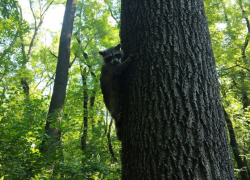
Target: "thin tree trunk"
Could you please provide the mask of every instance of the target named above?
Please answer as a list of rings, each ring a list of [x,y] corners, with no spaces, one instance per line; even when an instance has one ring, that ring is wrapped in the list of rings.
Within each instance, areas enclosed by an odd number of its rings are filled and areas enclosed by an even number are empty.
[[[62,118],[63,112],[63,107],[65,99],[67,85],[68,79],[68,72],[70,56],[70,46],[73,27],[74,16],[77,2],[77,0],[67,0],[61,35],[60,39],[59,50],[58,60],[57,64],[55,81],[54,86],[53,92],[48,115],[45,128],[46,138],[43,140],[41,149],[43,154],[47,157],[47,161],[49,161],[49,163],[53,163],[56,157],[56,155],[61,154],[61,149],[60,144],[61,146],[60,137],[61,137],[60,124]],[[59,153],[56,151],[59,150]]]
[[[87,143],[86,141],[87,141],[88,125],[88,97],[87,82],[86,67],[85,68],[81,75],[82,76],[83,88],[83,125],[84,125],[83,129],[83,133],[81,139],[81,148],[83,152],[87,147]]]
[[[235,159],[237,163],[238,167],[240,170],[240,174],[242,178],[242,180],[249,180],[248,174],[247,171],[247,165],[242,159],[240,155],[240,151],[237,143],[234,131],[232,122],[229,117],[227,113],[223,107],[224,111],[225,119],[226,121],[229,134],[230,140],[230,144],[232,148]]]
[[[242,93],[242,94],[243,110],[246,111],[246,108],[250,106],[250,101],[248,97],[247,91],[243,88]],[[247,163],[246,155],[250,153],[249,152],[243,151],[243,152],[245,156],[243,157],[244,159],[244,165],[246,168],[248,175],[248,179],[250,179],[250,171],[249,167]]]
[[[134,59],[129,70],[124,76],[124,96],[123,111],[122,170],[122,180],[163,180],[167,179],[212,180],[230,180],[235,179],[225,123],[225,119],[222,106],[211,43],[204,7],[202,0],[192,0],[178,1],[174,0],[162,1],[144,1],[122,0],[121,17],[121,41],[126,59],[129,54],[134,54]]]

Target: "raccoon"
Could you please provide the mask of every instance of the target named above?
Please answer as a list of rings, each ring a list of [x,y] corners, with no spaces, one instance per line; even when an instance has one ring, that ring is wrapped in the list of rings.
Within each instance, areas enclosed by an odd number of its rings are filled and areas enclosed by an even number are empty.
[[[109,48],[104,51],[100,51],[99,53],[103,58],[103,64],[101,70],[101,76],[100,80],[101,88],[103,94],[104,102],[106,106],[112,117],[115,121],[117,137],[121,142],[122,139],[122,121],[121,117],[122,109],[122,103],[123,99],[122,86],[121,77],[123,72],[127,68],[131,61],[131,56],[123,62],[121,62],[121,60],[123,56],[123,52],[121,49],[121,44],[118,44],[117,46]]]

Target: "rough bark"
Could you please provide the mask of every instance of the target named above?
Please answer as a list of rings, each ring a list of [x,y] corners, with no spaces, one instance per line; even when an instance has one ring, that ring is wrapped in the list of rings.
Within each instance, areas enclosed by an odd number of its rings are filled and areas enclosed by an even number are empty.
[[[202,0],[184,0],[178,1],[174,0],[144,1],[122,0],[121,17],[121,41],[126,58],[130,54],[134,54],[135,58],[131,64],[131,68],[124,77],[124,90],[125,100],[123,106],[123,128],[122,155],[122,180],[128,180],[152,180],[179,179],[202,180],[229,180],[234,179],[234,175],[223,111],[216,72],[214,59],[204,7]]]
[[[50,104],[50,106],[45,128],[46,137],[42,144],[42,150],[43,154],[48,155],[52,158],[56,158],[56,151],[60,145],[60,138],[61,134],[60,129],[60,124],[63,113],[63,107],[65,99],[67,85],[68,79],[68,72],[70,56],[70,46],[73,27],[74,16],[76,7],[77,0],[67,0],[65,12],[60,39],[58,60],[57,64],[55,80],[52,97]]]

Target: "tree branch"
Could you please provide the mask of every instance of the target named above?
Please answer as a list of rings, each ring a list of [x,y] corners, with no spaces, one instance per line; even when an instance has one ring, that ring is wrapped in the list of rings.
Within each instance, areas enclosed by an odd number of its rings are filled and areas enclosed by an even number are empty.
[[[58,56],[57,56],[49,49],[51,55],[55,57],[56,58],[58,58]]]
[[[246,20],[247,30],[248,30],[245,40],[244,45],[242,49],[242,58],[245,58],[246,56],[246,49],[249,43],[250,35],[250,25],[248,17],[246,14],[245,10],[243,9],[242,0],[239,0],[239,2],[242,13],[243,18]]]
[[[28,52],[27,57],[26,63],[28,62],[31,54],[35,39],[36,39],[38,32],[40,29],[43,23],[45,13],[46,13],[48,9],[54,1],[55,0],[52,0],[47,6],[46,8],[42,13],[40,8],[40,20],[37,26],[37,19],[36,17],[33,9],[31,0],[29,1],[30,3],[30,7],[35,23],[35,31],[33,35],[32,39],[30,43]]]
[[[41,16],[44,16],[47,11],[54,1],[55,0],[52,0],[48,5],[46,3],[42,9],[47,5],[47,6],[45,10],[42,12]]]
[[[250,69],[247,68],[240,65],[236,63],[236,66],[246,70],[250,72]]]
[[[110,6],[106,1],[106,0],[103,1],[106,3],[111,14],[111,17],[115,20],[118,25],[119,23],[119,22],[114,15],[112,10]]]

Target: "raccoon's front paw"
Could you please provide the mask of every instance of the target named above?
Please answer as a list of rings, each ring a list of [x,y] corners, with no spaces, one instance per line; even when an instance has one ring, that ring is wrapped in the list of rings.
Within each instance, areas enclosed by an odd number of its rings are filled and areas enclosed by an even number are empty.
[[[130,54],[126,60],[128,62],[129,62],[134,59],[135,55],[134,57],[134,54]]]
[[[136,56],[134,54],[130,54],[129,57],[131,59],[132,59]]]

